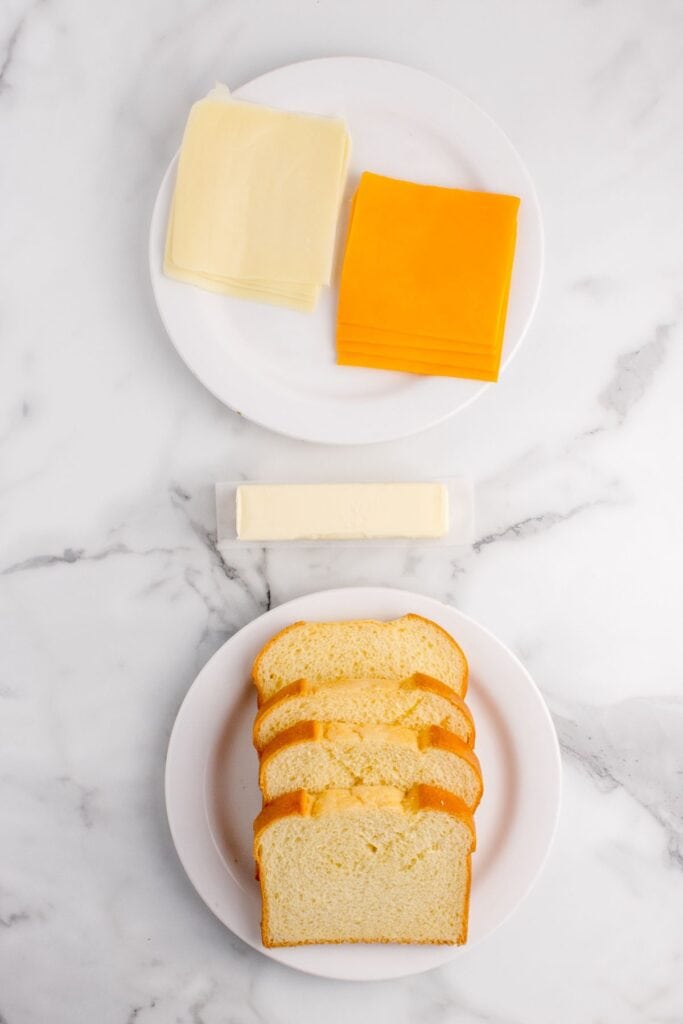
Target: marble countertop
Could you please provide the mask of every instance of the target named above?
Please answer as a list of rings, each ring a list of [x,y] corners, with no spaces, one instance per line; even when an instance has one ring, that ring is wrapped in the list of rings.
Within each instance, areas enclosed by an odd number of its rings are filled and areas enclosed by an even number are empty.
[[[683,1021],[683,778],[681,466],[683,355],[681,324],[683,6],[673,0],[585,0],[466,3],[455,0],[320,0],[88,4],[7,0],[0,12],[1,253],[0,440],[0,1021],[4,1024],[195,1024],[371,1021],[375,1024],[635,1024]],[[277,966],[230,935],[198,899],[177,861],[166,827],[162,783],[165,748],[177,708],[199,667],[230,634],[270,605],[316,588],[367,583],[411,588],[453,603],[488,626],[524,660],[547,698],[561,740],[565,768],[562,819],[550,860],[528,901],[493,937],[451,966],[398,983],[326,983]],[[152,302],[145,246],[153,200],[191,101],[219,78],[233,85],[292,60],[339,53],[387,57],[423,68],[458,86],[496,117],[520,150],[536,181],[546,226],[547,267],[541,303],[526,342],[503,381],[457,418],[407,442],[357,449],[326,449],[285,439],[253,426],[217,403],[191,376],[168,343]],[[426,474],[471,474],[478,487],[478,541],[467,551],[275,552],[240,558],[227,570],[215,552],[211,484],[220,479],[276,477],[282,470],[343,477],[419,466]]]

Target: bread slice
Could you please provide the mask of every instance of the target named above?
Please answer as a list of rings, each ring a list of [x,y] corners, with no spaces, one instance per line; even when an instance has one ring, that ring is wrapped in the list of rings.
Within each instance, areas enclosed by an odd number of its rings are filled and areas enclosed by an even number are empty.
[[[255,719],[253,737],[255,748],[260,751],[279,733],[300,722],[309,720],[332,721],[360,725],[371,722],[389,725],[401,725],[414,729],[430,725],[438,725],[457,736],[468,745],[474,746],[475,732],[473,719],[465,703],[453,690],[436,680],[422,674],[415,674],[403,680],[382,680],[366,679],[325,682],[299,680],[281,689],[262,705]]]
[[[263,750],[260,762],[259,783],[266,802],[299,788],[318,792],[329,788],[348,788],[358,785],[394,786],[406,791],[416,784],[427,784],[454,793],[472,813],[481,799],[483,789],[481,772],[477,756],[462,740],[437,726],[428,726],[419,731],[400,726],[371,724],[356,725],[310,721],[297,724],[274,738]]]
[[[438,679],[461,696],[465,694],[467,683],[467,661],[462,651],[450,635],[434,622],[414,614],[408,614],[396,620],[385,622],[370,620],[335,622],[298,622],[277,633],[264,647],[255,659],[252,673],[260,704],[285,686],[303,677],[313,681],[363,678],[402,679],[417,671]]]
[[[471,815],[459,799],[442,790],[420,784],[407,792],[391,787],[358,787],[315,794],[303,791],[287,794],[267,805],[256,820],[254,849],[262,892],[262,939],[266,947],[315,943],[380,942],[460,944],[466,942],[471,871],[470,858],[476,842]]]

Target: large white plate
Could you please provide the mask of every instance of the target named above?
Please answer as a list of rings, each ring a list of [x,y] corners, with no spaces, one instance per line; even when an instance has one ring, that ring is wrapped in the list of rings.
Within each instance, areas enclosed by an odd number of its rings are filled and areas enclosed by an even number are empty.
[[[161,317],[180,356],[204,385],[224,403],[258,423],[278,432],[310,441],[334,443],[365,443],[404,437],[443,420],[475,399],[488,386],[476,381],[426,377],[334,365],[335,286],[325,290],[314,314],[305,314],[216,295],[164,278],[162,267],[166,222],[176,174],[176,159],[172,161],[161,184],[152,219],[149,254],[153,289]],[[521,197],[517,245],[503,354],[503,367],[508,364],[526,332],[537,301],[543,264],[543,236],[539,209],[532,182],[512,144],[488,115],[450,86],[422,72],[390,62],[357,58],[326,58],[283,67],[258,78],[234,92],[237,97],[295,110],[345,116],[352,136],[352,153],[346,199],[351,198],[363,169],[426,183],[511,193]],[[346,237],[346,201],[338,234],[338,250]]]
[[[282,605],[254,620],[230,639],[202,669],[183,702],[170,739],[166,769],[166,799],[170,828],[181,862],[199,894],[219,919],[249,945],[278,961],[311,974],[341,979],[385,979],[421,972],[463,955],[470,947],[490,934],[520,903],[531,888],[545,860],[556,827],[560,792],[560,755],[552,721],[540,693],[519,661],[488,631],[458,611],[435,600],[411,592],[382,588],[350,588],[311,594]],[[256,701],[249,679],[252,661],[263,644],[276,632],[293,621],[362,618],[390,619],[412,611],[437,621],[457,639],[468,657],[471,675],[467,699],[477,727],[476,751],[481,761],[485,790],[476,818],[478,845],[474,858],[468,946],[337,945],[266,949],[260,941],[260,897],[252,857],[252,823],[261,806],[257,782],[257,758],[250,741]]]

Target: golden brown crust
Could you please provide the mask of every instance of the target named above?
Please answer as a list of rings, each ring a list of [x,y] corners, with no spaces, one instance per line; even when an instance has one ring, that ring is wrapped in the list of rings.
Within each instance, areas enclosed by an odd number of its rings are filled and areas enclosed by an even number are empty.
[[[435,628],[445,636],[450,643],[457,651],[461,657],[464,667],[464,672],[461,687],[461,696],[465,698],[469,680],[469,667],[467,659],[462,649],[447,630],[434,621],[427,618],[416,613],[408,613],[401,618],[418,620]]]
[[[466,870],[467,876],[464,907],[463,911],[461,931],[457,940],[457,945],[466,944],[468,936],[469,914],[471,891],[471,853],[476,849],[476,836],[475,838],[475,845],[467,856],[466,863]]]
[[[257,746],[256,739],[257,728],[264,716],[271,708],[282,700],[305,694],[309,688],[308,680],[300,679],[284,687],[277,691],[261,703],[257,696],[258,708],[254,722],[252,734],[253,738],[254,746]]]
[[[425,735],[426,745],[451,752],[465,761],[472,767],[478,780],[477,792],[473,803],[470,809],[473,814],[481,800],[484,790],[483,777],[479,760],[473,750],[458,737],[452,733],[438,726],[429,726],[421,732],[420,740]]]
[[[408,613],[393,620],[362,619],[358,620],[335,620],[335,624],[349,624],[360,625],[366,623],[382,625],[388,625],[403,620],[411,619],[425,623],[439,631],[457,651],[462,661],[464,669],[462,678],[460,695],[464,697],[467,692],[469,667],[466,657],[462,649],[448,632],[436,622],[416,613]],[[302,619],[285,627],[273,636],[258,653],[253,663],[252,670],[252,680],[257,690],[259,706],[262,700],[259,682],[260,667],[263,659],[272,646],[285,635],[295,629],[308,623]]]
[[[276,735],[262,750],[259,761],[259,785],[262,792],[264,792],[263,778],[265,766],[270,759],[282,748],[304,742],[321,740],[323,736],[323,723],[312,721],[305,721],[296,724]]]
[[[270,707],[278,703],[279,701],[288,697],[302,695],[308,692],[311,685],[308,680],[302,678],[287,685],[274,693],[260,705],[257,716],[258,717],[268,711]]]
[[[470,746],[453,733],[437,725],[431,725],[420,730],[419,739],[421,749],[429,747],[441,749],[455,754],[472,766],[480,777],[482,777],[480,761]]]
[[[404,804],[414,812],[421,810],[438,810],[460,819],[468,828],[473,840],[472,850],[475,849],[476,835],[472,813],[463,800],[446,790],[425,784],[418,784],[404,794]],[[256,846],[261,832],[276,820],[294,815],[302,817],[310,817],[313,797],[309,790],[298,790],[278,797],[266,804],[254,822],[254,834]],[[391,787],[371,787],[379,790]],[[353,787],[349,792],[353,793]]]
[[[470,711],[464,700],[450,687],[438,680],[423,673],[416,673],[404,679],[396,681],[397,687],[413,688],[442,697],[461,712],[468,724],[468,746],[473,747],[476,737],[474,721]],[[254,721],[252,737],[254,746],[259,749],[257,738],[259,728],[271,708],[288,699],[305,694],[331,684],[326,682],[314,683],[302,678],[277,691],[260,705]],[[346,680],[333,680],[332,685],[343,684]]]
[[[454,734],[438,726],[427,726],[415,734],[420,752],[430,748],[443,750],[465,761],[474,771],[479,783],[476,796],[471,811],[477,807],[483,794],[483,781],[479,759],[469,746]],[[303,721],[292,726],[278,734],[264,747],[260,755],[259,776],[260,789],[265,793],[264,780],[264,773],[267,762],[283,748],[293,746],[300,743],[325,741],[328,723],[317,721]],[[392,726],[386,726],[387,732],[391,735]],[[399,727],[400,731],[410,732]]]
[[[470,733],[469,745],[473,747],[475,738],[475,726],[473,717],[464,699],[455,692],[451,687],[431,676],[421,673],[415,673],[402,682],[402,686],[412,682],[415,687],[441,696],[460,710],[468,722]],[[465,680],[465,688],[467,683]]]
[[[417,810],[437,810],[451,815],[461,820],[469,829],[472,839],[471,851],[476,850],[476,834],[472,812],[462,800],[454,794],[439,787],[423,784],[418,784],[407,794],[417,801]]]
[[[471,854],[476,848],[476,834],[472,815],[463,802],[453,794],[439,788],[421,784],[406,793],[406,802],[413,805],[413,810],[438,810],[452,815],[467,825],[472,838],[472,844],[466,860],[466,898],[460,933],[454,941],[445,940],[416,943],[414,939],[392,940],[379,938],[372,941],[376,943],[395,942],[405,944],[438,945],[463,945],[467,940],[471,878]],[[311,800],[308,791],[300,790],[282,796],[268,804],[254,822],[255,852],[258,872],[258,839],[262,830],[275,820],[292,815],[309,816]],[[315,942],[300,942],[282,943],[270,942],[268,938],[268,908],[266,894],[262,883],[262,911],[261,928],[263,945],[269,947],[320,944],[346,944],[361,941],[352,939],[322,940]]]
[[[278,640],[289,632],[301,626],[306,624],[303,620],[299,620],[282,629],[272,637],[262,648],[257,655],[253,663],[251,677],[257,690],[259,702],[261,704],[261,698],[258,681],[258,677],[260,669],[260,665],[263,659],[269,650]]]
[[[462,931],[456,939],[418,940],[411,938],[400,939],[394,938],[375,938],[371,940],[350,938],[346,939],[327,939],[307,940],[295,942],[269,942],[265,933],[267,925],[267,918],[263,917],[262,922],[262,944],[268,948],[289,947],[313,945],[368,944],[368,940],[373,944],[431,945],[437,946],[446,945],[452,946],[465,944],[467,939],[467,920],[463,919]],[[471,883],[471,871],[470,860],[468,856],[467,863],[468,887]],[[469,888],[468,888],[467,899],[467,912],[469,909]]]
[[[254,821],[254,836],[256,842],[260,833],[274,821],[289,816],[308,816],[310,800],[307,790],[298,790],[283,795],[266,804]]]

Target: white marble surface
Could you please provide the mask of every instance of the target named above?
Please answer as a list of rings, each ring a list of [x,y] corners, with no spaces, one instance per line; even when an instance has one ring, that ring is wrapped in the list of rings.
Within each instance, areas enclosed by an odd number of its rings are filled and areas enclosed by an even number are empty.
[[[683,1019],[683,778],[681,464],[683,357],[681,343],[683,5],[675,0],[577,0],[465,3],[458,0],[324,0],[115,3],[7,0],[0,9],[0,251],[3,285],[0,303],[0,630],[0,1021],[4,1024],[129,1024],[371,1021],[375,1024],[677,1023]],[[178,863],[165,826],[162,785],[165,746],[177,707],[197,669],[223,640],[268,605],[319,587],[368,582],[412,588],[452,602],[497,632],[527,663],[555,715],[566,762],[560,832],[543,877],[525,905],[495,936],[452,967],[401,982],[355,985],[310,979],[273,964],[230,936],[196,897]],[[408,442],[356,450],[323,450],[259,430],[217,404],[185,370],[164,335],[151,300],[144,252],[152,201],[191,101],[219,77],[234,85],[283,62],[336,53],[382,56],[414,64],[456,84],[499,120],[523,154],[537,182],[547,230],[547,274],[539,311],[524,347],[502,383],[456,420]],[[419,466],[428,473],[472,473],[479,488],[479,541],[453,559],[441,552],[275,553],[223,567],[214,549],[211,486],[215,479],[306,472],[342,476]]]

